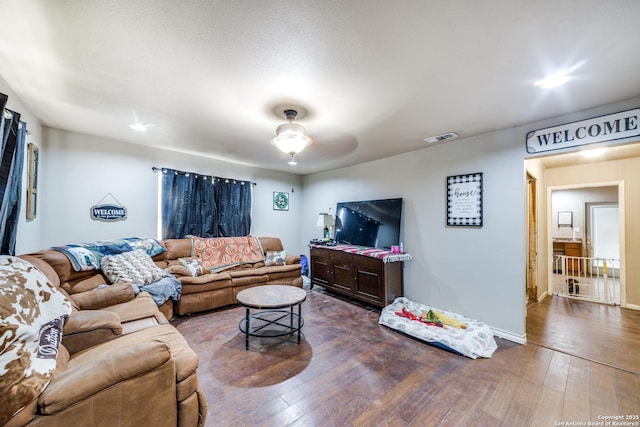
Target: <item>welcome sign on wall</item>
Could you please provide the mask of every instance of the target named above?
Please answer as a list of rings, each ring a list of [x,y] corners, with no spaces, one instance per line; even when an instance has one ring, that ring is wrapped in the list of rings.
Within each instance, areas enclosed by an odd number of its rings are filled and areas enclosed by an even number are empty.
[[[526,151],[531,154],[551,151],[569,148],[606,141],[613,141],[640,136],[640,128],[638,121],[640,109],[634,109],[613,114],[529,132],[526,137]]]
[[[90,208],[90,216],[92,220],[106,222],[121,221],[127,219],[127,210],[110,192],[97,203]],[[117,203],[115,204],[105,204],[101,203],[109,196]]]

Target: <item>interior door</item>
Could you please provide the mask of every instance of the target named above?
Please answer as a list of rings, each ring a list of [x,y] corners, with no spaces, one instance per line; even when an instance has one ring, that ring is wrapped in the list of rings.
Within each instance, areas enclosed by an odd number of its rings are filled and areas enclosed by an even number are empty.
[[[615,260],[610,262],[613,268],[619,268],[620,251],[619,232],[619,213],[617,204],[592,204],[589,209],[590,217],[590,229],[589,234],[593,257]]]

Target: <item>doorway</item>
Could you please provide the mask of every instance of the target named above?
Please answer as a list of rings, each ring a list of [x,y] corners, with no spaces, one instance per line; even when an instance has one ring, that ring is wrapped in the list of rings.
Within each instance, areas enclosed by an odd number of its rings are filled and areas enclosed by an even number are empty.
[[[606,183],[601,185],[584,185],[549,189],[549,200],[550,220],[547,225],[552,255],[549,273],[548,294],[594,302],[624,306],[624,289],[623,252],[621,242],[624,224],[622,222],[619,204],[623,202],[622,183]]]

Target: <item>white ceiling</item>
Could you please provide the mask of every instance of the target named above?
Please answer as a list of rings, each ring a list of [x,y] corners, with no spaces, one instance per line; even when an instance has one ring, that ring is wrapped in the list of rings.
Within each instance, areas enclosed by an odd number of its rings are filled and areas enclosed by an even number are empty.
[[[47,126],[133,143],[184,151],[254,166],[305,174],[369,161],[426,147],[425,137],[452,131],[463,138],[640,96],[640,0],[497,0],[475,1],[409,0],[366,0],[282,1],[260,0],[128,0],[14,0],[0,3],[0,73],[27,107]],[[315,142],[297,157],[299,165],[288,166],[286,156],[268,143],[284,118],[282,110],[291,105],[300,108],[299,121]],[[572,81],[554,91],[533,87],[533,82],[558,69],[576,67]],[[127,126],[137,120],[153,125],[142,135]]]

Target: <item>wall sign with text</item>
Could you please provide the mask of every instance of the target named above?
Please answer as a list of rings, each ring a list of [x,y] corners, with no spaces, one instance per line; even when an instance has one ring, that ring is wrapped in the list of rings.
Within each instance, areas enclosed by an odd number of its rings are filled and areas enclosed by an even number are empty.
[[[127,208],[120,203],[111,193],[107,193],[101,200],[90,208],[90,218],[93,220],[107,222],[122,221],[127,219]],[[103,204],[104,198],[111,197],[115,202],[115,204]]]
[[[447,176],[447,213],[446,226],[482,227],[483,223],[483,207],[482,196],[483,190],[482,185],[483,173],[475,173],[470,174],[451,176]]]
[[[640,136],[640,127],[638,120],[640,113],[640,108],[608,115],[529,132],[526,137],[526,151],[531,154],[557,150],[597,143],[599,142],[620,140]]]
[[[285,192],[273,192],[273,210],[288,211],[289,209],[289,194]]]

